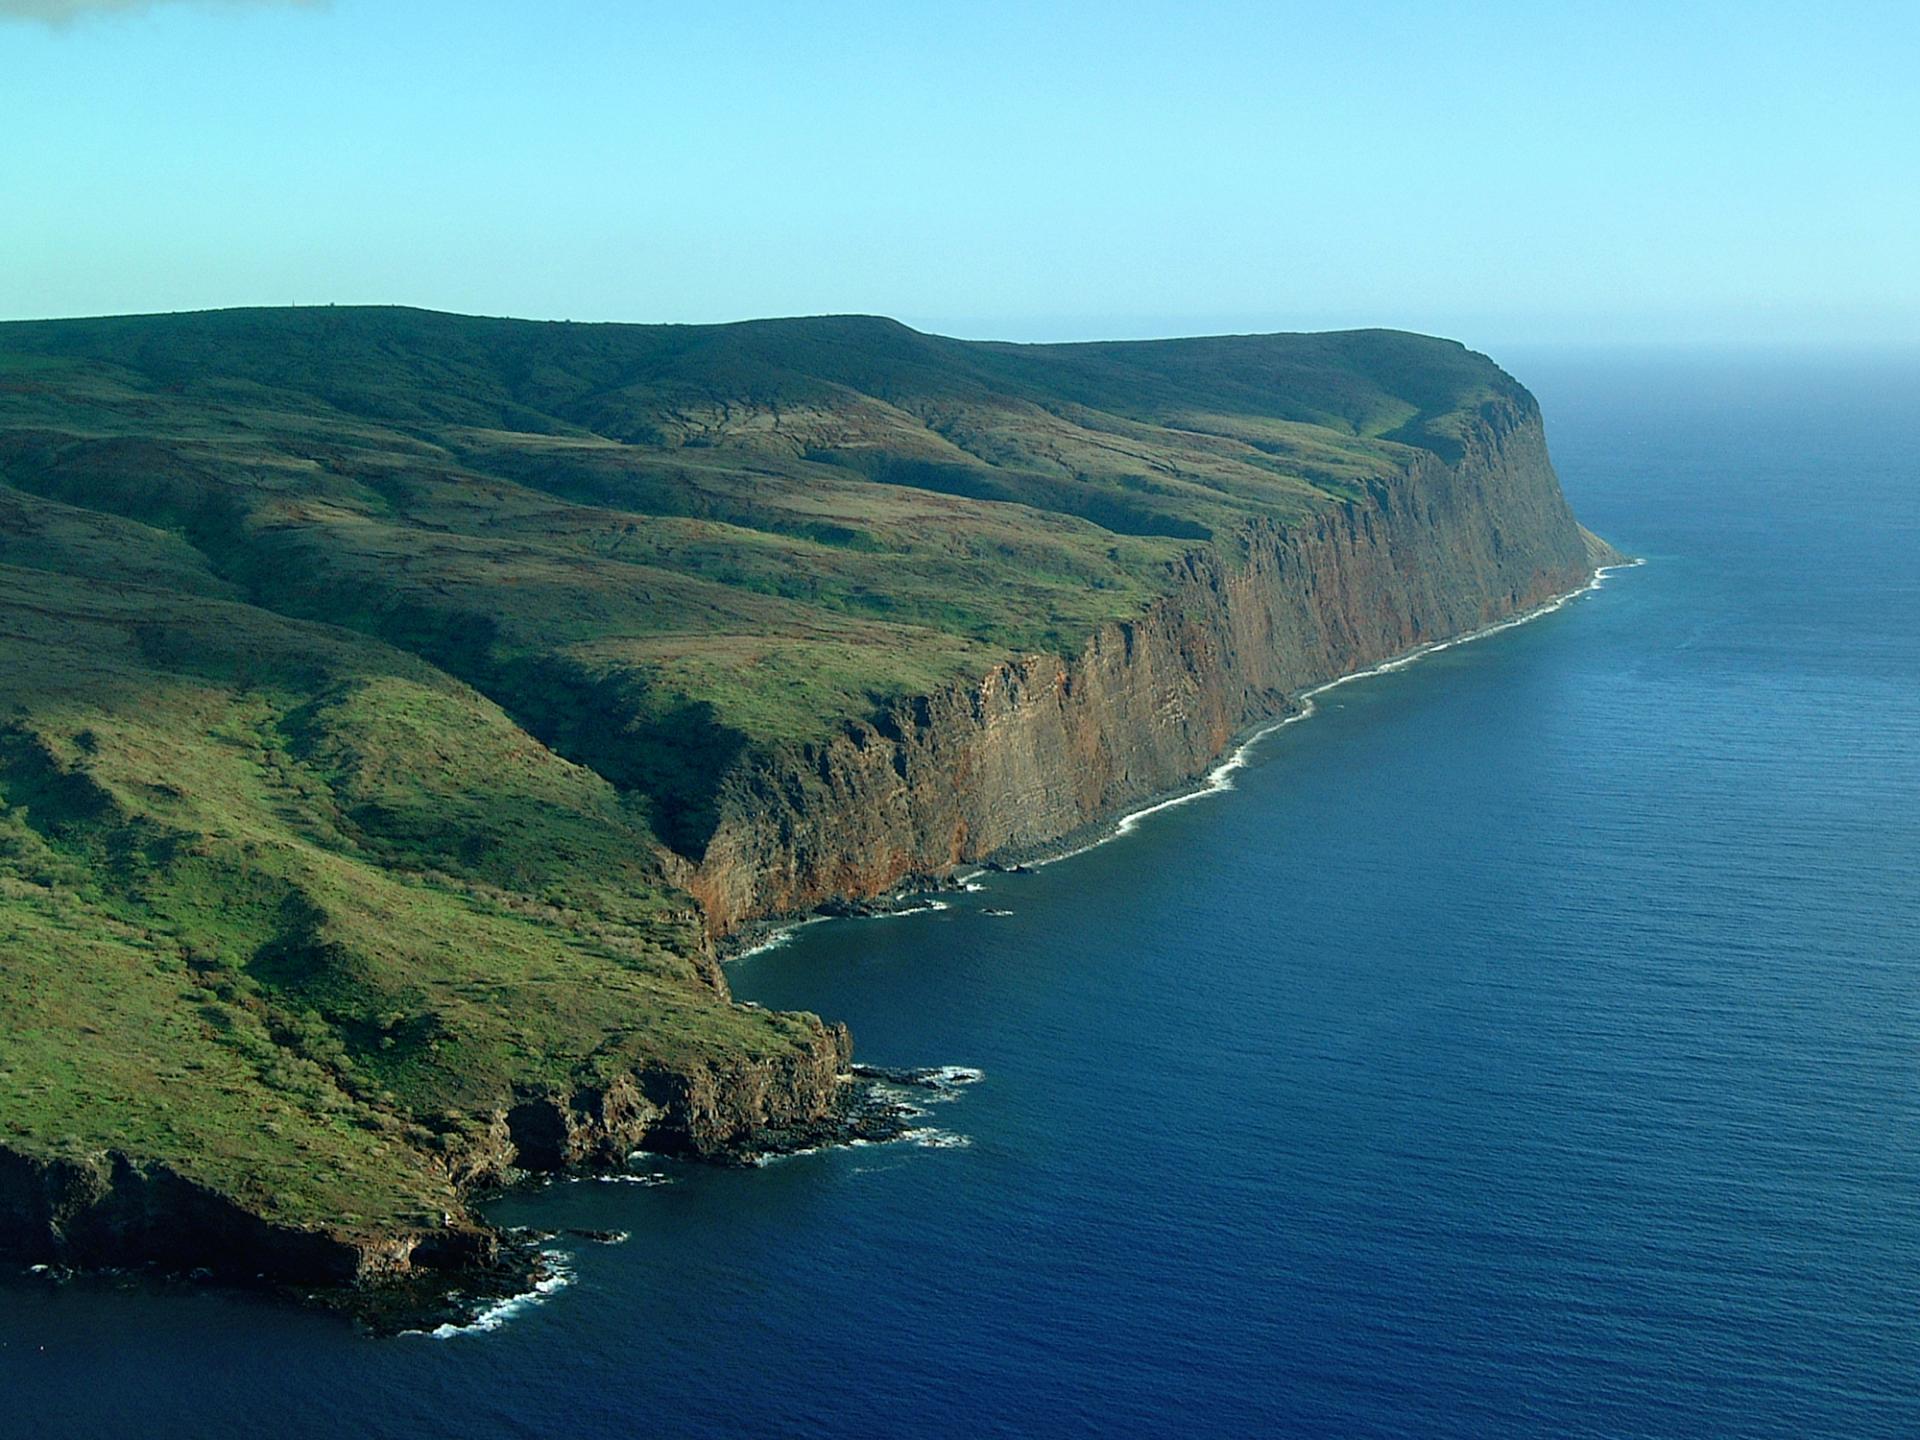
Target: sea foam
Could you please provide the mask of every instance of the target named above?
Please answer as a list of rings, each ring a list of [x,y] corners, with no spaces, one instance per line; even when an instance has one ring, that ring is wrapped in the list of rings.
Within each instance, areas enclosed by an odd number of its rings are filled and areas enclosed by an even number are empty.
[[[444,1340],[466,1335],[490,1333],[501,1328],[517,1316],[540,1304],[573,1282],[574,1275],[566,1253],[555,1250],[542,1251],[545,1273],[530,1289],[497,1301],[475,1315],[473,1319],[463,1324],[449,1322],[427,1331],[407,1331],[403,1334]]]

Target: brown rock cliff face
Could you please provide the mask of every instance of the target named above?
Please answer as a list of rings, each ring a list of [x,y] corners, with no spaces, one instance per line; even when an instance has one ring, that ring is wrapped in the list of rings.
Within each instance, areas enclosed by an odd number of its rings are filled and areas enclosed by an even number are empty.
[[[1189,553],[1177,567],[1173,590],[1137,619],[1106,624],[1074,658],[1035,654],[1002,664],[976,682],[911,700],[826,742],[748,757],[724,781],[720,822],[700,864],[685,877],[719,935],[750,919],[805,911],[831,898],[880,895],[905,878],[1064,837],[1127,805],[1197,778],[1249,724],[1285,713],[1300,690],[1532,608],[1585,582],[1594,562],[1551,469],[1537,407],[1524,398],[1489,402],[1472,418],[1456,461],[1413,450],[1403,472],[1373,481],[1364,499],[1340,503],[1302,526],[1258,525]]]

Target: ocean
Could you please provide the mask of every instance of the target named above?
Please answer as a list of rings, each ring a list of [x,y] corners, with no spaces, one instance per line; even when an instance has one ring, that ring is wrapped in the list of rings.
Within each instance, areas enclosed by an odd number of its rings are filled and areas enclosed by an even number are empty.
[[[1559,353],[1509,360],[1542,399],[1558,468],[1581,519],[1646,562],[1541,619],[1320,694],[1313,717],[1258,740],[1214,794],[1149,815],[1112,842],[1026,875],[992,875],[926,914],[814,924],[730,968],[739,996],[849,1022],[865,1061],[954,1068],[907,1141],[786,1158],[747,1172],[645,1161],[629,1183],[565,1182],[500,1203],[500,1219],[626,1234],[617,1245],[561,1235],[561,1283],[461,1334],[370,1340],[331,1318],[228,1292],[12,1280],[0,1286],[0,1432],[30,1437],[409,1436],[1917,1436],[1920,1430],[1920,453],[1913,358]]]

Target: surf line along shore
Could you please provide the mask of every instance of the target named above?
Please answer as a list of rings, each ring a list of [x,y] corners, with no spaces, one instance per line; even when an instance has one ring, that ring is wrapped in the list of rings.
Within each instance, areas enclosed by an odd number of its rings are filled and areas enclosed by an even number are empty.
[[[1234,789],[1233,775],[1248,764],[1255,746],[1286,727],[1314,716],[1317,698],[1341,686],[1398,671],[1443,651],[1479,641],[1555,613],[1577,599],[1600,590],[1613,574],[1645,564],[1644,557],[1596,567],[1586,582],[1524,612],[1456,636],[1422,645],[1367,667],[1303,689],[1290,697],[1294,709],[1279,718],[1261,721],[1243,733],[1229,751],[1196,780],[1048,846],[1011,858],[1009,862],[961,871],[940,890],[972,890],[977,877],[994,870],[1038,869],[1068,860],[1134,832],[1149,816]],[[787,945],[802,928],[835,918],[876,919],[937,912],[948,907],[922,884],[905,886],[892,899],[866,915],[814,914],[751,927],[734,938],[737,949],[723,941],[725,963],[732,964]]]
[[[1317,697],[1343,685],[1397,671],[1437,653],[1478,641],[1555,613],[1574,600],[1600,590],[1612,573],[1645,564],[1644,558],[1633,558],[1617,564],[1598,566],[1587,583],[1526,611],[1461,635],[1420,646],[1376,664],[1302,690],[1291,698],[1299,708],[1279,719],[1263,722],[1245,734],[1230,752],[1194,784],[1132,810],[1101,826],[1097,837],[1053,855],[1041,856],[1026,863],[1033,869],[1067,860],[1133,832],[1142,821],[1156,813],[1234,789],[1233,772],[1245,767],[1256,744],[1286,727],[1314,716]]]

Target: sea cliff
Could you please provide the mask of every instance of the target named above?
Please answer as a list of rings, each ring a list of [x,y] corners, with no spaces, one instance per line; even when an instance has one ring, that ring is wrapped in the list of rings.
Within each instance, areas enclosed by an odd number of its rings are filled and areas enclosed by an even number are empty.
[[[800,913],[836,898],[878,896],[911,879],[1057,840],[1200,775],[1249,724],[1286,714],[1299,691],[1528,610],[1584,584],[1613,554],[1575,522],[1549,461],[1538,407],[1525,397],[1488,403],[1476,414],[1455,460],[1422,451],[1405,470],[1371,482],[1365,493],[1297,526],[1251,521],[1226,543],[1195,548],[1177,562],[1172,586],[1137,618],[1106,623],[1075,656],[1033,654],[1004,662],[974,681],[906,701],[825,741],[752,757],[726,777],[715,836],[682,882],[701,900],[711,930],[723,935],[745,921]]]

